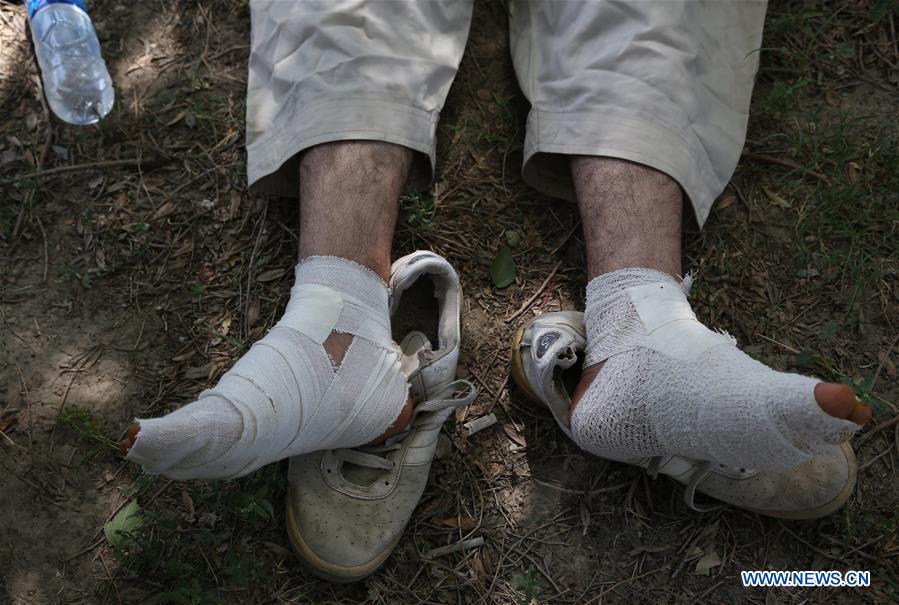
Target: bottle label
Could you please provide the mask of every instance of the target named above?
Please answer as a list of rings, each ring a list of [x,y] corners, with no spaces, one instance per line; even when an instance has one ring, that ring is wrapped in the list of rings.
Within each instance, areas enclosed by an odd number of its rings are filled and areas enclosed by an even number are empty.
[[[52,4],[68,4],[76,6],[86,13],[87,13],[87,6],[85,0],[27,0],[27,11],[29,19],[33,17],[37,12],[46,6]]]

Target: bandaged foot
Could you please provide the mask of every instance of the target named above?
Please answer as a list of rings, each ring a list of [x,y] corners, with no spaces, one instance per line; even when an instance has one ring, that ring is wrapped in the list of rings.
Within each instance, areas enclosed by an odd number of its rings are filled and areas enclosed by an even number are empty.
[[[871,411],[857,400],[847,386],[824,384],[813,378],[775,371],[738,350],[734,338],[708,329],[696,319],[686,298],[690,280],[679,283],[668,275],[651,269],[623,269],[597,277],[588,284],[586,313],[587,343],[584,378],[590,380],[575,396],[571,420],[572,437],[582,448],[604,458],[627,461],[656,456],[674,455],[759,470],[792,468],[833,447],[861,426],[845,418],[865,422]]]
[[[296,280],[283,318],[260,340],[212,388],[201,393],[198,400],[161,418],[136,420],[126,458],[142,465],[147,471],[178,479],[215,479],[240,477],[279,459],[324,449],[347,448],[366,444],[383,435],[405,408],[408,386],[400,367],[400,348],[392,341],[388,307],[388,287],[376,274],[354,262],[335,257],[310,257],[296,267]],[[338,354],[329,356],[326,345],[341,341]]]

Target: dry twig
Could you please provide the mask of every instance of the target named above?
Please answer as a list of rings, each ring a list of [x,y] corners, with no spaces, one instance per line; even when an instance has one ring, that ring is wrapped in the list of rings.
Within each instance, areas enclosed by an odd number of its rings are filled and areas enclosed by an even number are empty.
[[[560,267],[563,261],[558,261],[544,281],[527,301],[513,314],[505,318],[506,323],[511,322],[525,312],[536,299],[545,289]]]

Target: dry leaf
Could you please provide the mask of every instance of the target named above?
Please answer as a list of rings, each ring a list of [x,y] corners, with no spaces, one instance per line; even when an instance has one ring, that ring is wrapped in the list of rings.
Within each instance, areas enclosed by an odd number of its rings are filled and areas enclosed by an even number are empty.
[[[510,423],[503,424],[503,429],[507,436],[514,442],[518,445],[525,448],[527,444],[526,439],[521,433],[516,426]]]
[[[230,194],[230,204],[228,216],[229,220],[234,218],[238,214],[241,204],[241,197],[237,192],[233,191]]]
[[[12,427],[19,421],[16,415],[11,415],[4,418],[0,420],[0,432],[4,433],[9,432]]]
[[[192,348],[186,352],[178,355],[172,358],[172,361],[179,363],[187,360],[191,358],[196,353]]]
[[[174,125],[184,118],[187,113],[187,110],[183,110],[177,114],[172,120],[165,124],[166,128]]]
[[[720,557],[714,549],[709,549],[699,560],[696,565],[694,572],[699,575],[709,575],[709,571],[713,568],[721,565],[722,561]]]
[[[763,191],[772,202],[781,207],[787,209],[792,208],[792,204],[776,193],[766,187],[762,187]]]
[[[193,251],[193,241],[189,238],[185,243],[180,246],[176,251],[172,253],[172,257],[177,257],[189,253]]]
[[[454,529],[471,530],[477,526],[477,521],[469,516],[457,516],[453,517],[449,517],[436,520],[437,525]]]
[[[254,299],[250,304],[247,313],[246,320],[246,324],[248,328],[252,328],[258,320],[260,316],[260,303],[258,299]]]
[[[293,555],[292,551],[282,546],[272,542],[268,541],[262,541],[261,544],[274,554],[283,557],[292,557]]]
[[[732,205],[736,200],[737,198],[734,192],[727,190],[719,199],[717,205],[718,210],[724,209]]]
[[[639,546],[631,550],[628,554],[633,557],[639,554],[646,553],[655,553],[664,552],[672,549],[671,545],[645,545],[643,546]]]
[[[184,373],[184,377],[190,379],[198,380],[199,379],[208,379],[210,375],[211,365],[206,363],[205,365],[194,367],[187,369]]]
[[[155,211],[149,220],[154,221],[163,218],[174,212],[177,206],[174,201],[169,201],[164,204]]]
[[[851,160],[847,165],[847,177],[850,183],[854,184],[858,182],[860,173],[863,167],[858,163]]]
[[[181,493],[182,501],[183,505],[187,512],[187,520],[192,523],[195,518],[195,509],[193,501],[190,495],[186,489],[182,489]]]
[[[888,355],[885,351],[880,351],[878,354],[878,359],[884,370],[890,378],[897,378],[897,368]]]
[[[285,269],[275,269],[266,271],[261,274],[257,277],[256,281],[263,283],[273,281],[281,277],[285,273]]]
[[[479,577],[489,577],[493,572],[493,568],[491,558],[488,549],[479,549],[477,553],[475,554],[474,565],[476,573]]]

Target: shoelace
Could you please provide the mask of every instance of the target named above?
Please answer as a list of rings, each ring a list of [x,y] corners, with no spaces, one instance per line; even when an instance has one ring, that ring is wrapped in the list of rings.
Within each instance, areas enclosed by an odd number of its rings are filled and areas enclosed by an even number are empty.
[[[459,378],[451,383],[432,399],[425,400],[414,407],[412,418],[406,428],[400,433],[389,438],[382,444],[352,448],[341,448],[333,451],[335,457],[343,461],[355,465],[374,469],[391,470],[396,464],[385,456],[391,452],[402,448],[403,440],[411,434],[413,426],[418,416],[423,413],[434,413],[449,409],[461,408],[471,404],[477,396],[477,389],[470,381]]]
[[[698,485],[708,477],[713,471],[714,463],[707,461],[699,461],[683,458],[697,465],[692,473],[689,480],[686,485],[683,498],[687,507],[698,512],[709,512],[717,510],[723,507],[723,505],[701,505],[695,502],[695,495]],[[647,475],[654,479],[658,476],[660,468],[670,460],[673,456],[656,456],[651,459],[646,471]]]

